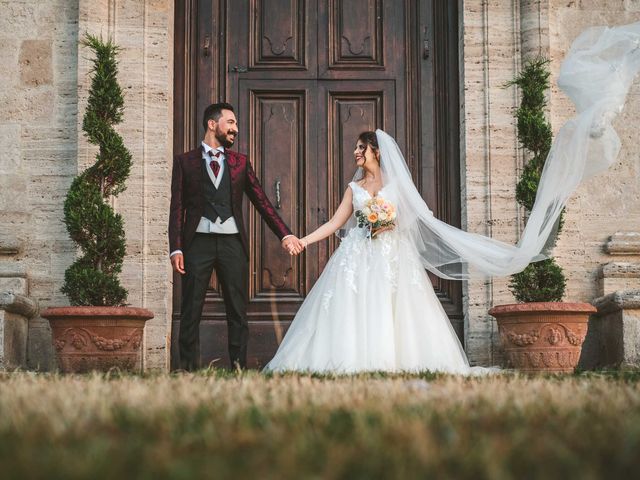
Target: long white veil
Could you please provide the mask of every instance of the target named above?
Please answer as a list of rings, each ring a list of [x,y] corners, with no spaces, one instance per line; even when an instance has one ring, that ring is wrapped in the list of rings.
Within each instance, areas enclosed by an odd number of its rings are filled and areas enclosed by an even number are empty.
[[[546,258],[546,247],[553,244],[558,218],[568,199],[581,182],[606,169],[614,162],[620,149],[620,141],[610,122],[622,110],[628,90],[640,67],[640,22],[612,28],[600,27],[588,29],[576,39],[561,67],[558,84],[576,105],[577,115],[565,123],[556,136],[543,169],[535,202],[520,240],[516,246],[484,236],[460,230],[435,218],[413,183],[408,167],[400,150],[393,138],[381,130],[376,131],[379,146],[384,187],[397,201],[397,230],[410,236],[419,252],[425,268],[443,278],[464,279],[474,275],[505,276],[521,271],[531,262]]]

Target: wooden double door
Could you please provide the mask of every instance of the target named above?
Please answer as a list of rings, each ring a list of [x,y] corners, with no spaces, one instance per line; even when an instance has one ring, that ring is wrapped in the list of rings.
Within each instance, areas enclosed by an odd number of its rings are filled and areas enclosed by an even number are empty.
[[[248,155],[267,194],[293,232],[301,236],[315,229],[331,217],[355,171],[353,150],[359,132],[381,128],[396,138],[407,159],[417,184],[436,215],[453,224],[460,224],[458,138],[457,13],[454,2],[406,0],[186,0],[176,4],[175,150],[180,153],[198,145],[203,135],[201,121],[204,108],[217,101],[228,101],[236,107],[240,133],[234,148]],[[335,237],[310,247],[305,254],[292,258],[282,250],[279,242],[247,201],[244,206],[251,247],[248,314],[250,326],[249,366],[260,367],[273,355],[296,312],[337,245]],[[200,353],[203,364],[228,365],[225,309],[214,273],[207,296],[200,329]],[[463,333],[460,284],[434,279],[434,285],[459,335]],[[177,336],[180,318],[180,284],[175,277],[172,340],[172,364],[177,358]]]

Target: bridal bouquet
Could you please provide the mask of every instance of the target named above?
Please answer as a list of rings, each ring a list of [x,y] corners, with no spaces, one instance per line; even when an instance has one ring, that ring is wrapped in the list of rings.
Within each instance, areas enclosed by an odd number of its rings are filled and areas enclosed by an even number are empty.
[[[362,209],[355,212],[355,214],[359,227],[368,229],[368,237],[375,237],[378,232],[391,228],[395,225],[396,213],[395,206],[383,198],[377,196],[368,200]]]

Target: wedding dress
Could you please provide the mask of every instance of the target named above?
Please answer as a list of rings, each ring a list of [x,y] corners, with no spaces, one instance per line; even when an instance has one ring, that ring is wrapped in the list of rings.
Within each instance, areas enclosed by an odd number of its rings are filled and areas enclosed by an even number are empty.
[[[264,369],[278,371],[304,371],[342,373],[369,371],[439,371],[455,373],[468,373],[469,367],[463,349],[434,291],[430,280],[422,267],[418,254],[409,238],[398,230],[385,231],[373,238],[367,238],[367,229],[353,226],[344,237],[299,310],[275,356]],[[355,182],[351,182],[354,211],[361,209],[370,197],[369,192]],[[375,195],[395,204],[396,199],[392,189],[384,187]]]

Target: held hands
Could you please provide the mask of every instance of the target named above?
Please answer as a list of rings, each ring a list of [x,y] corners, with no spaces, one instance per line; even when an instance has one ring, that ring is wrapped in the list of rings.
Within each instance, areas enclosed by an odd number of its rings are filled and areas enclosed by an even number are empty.
[[[305,249],[307,245],[306,241],[299,239],[295,236],[289,236],[282,241],[282,247],[291,255],[297,255],[301,253]]]

